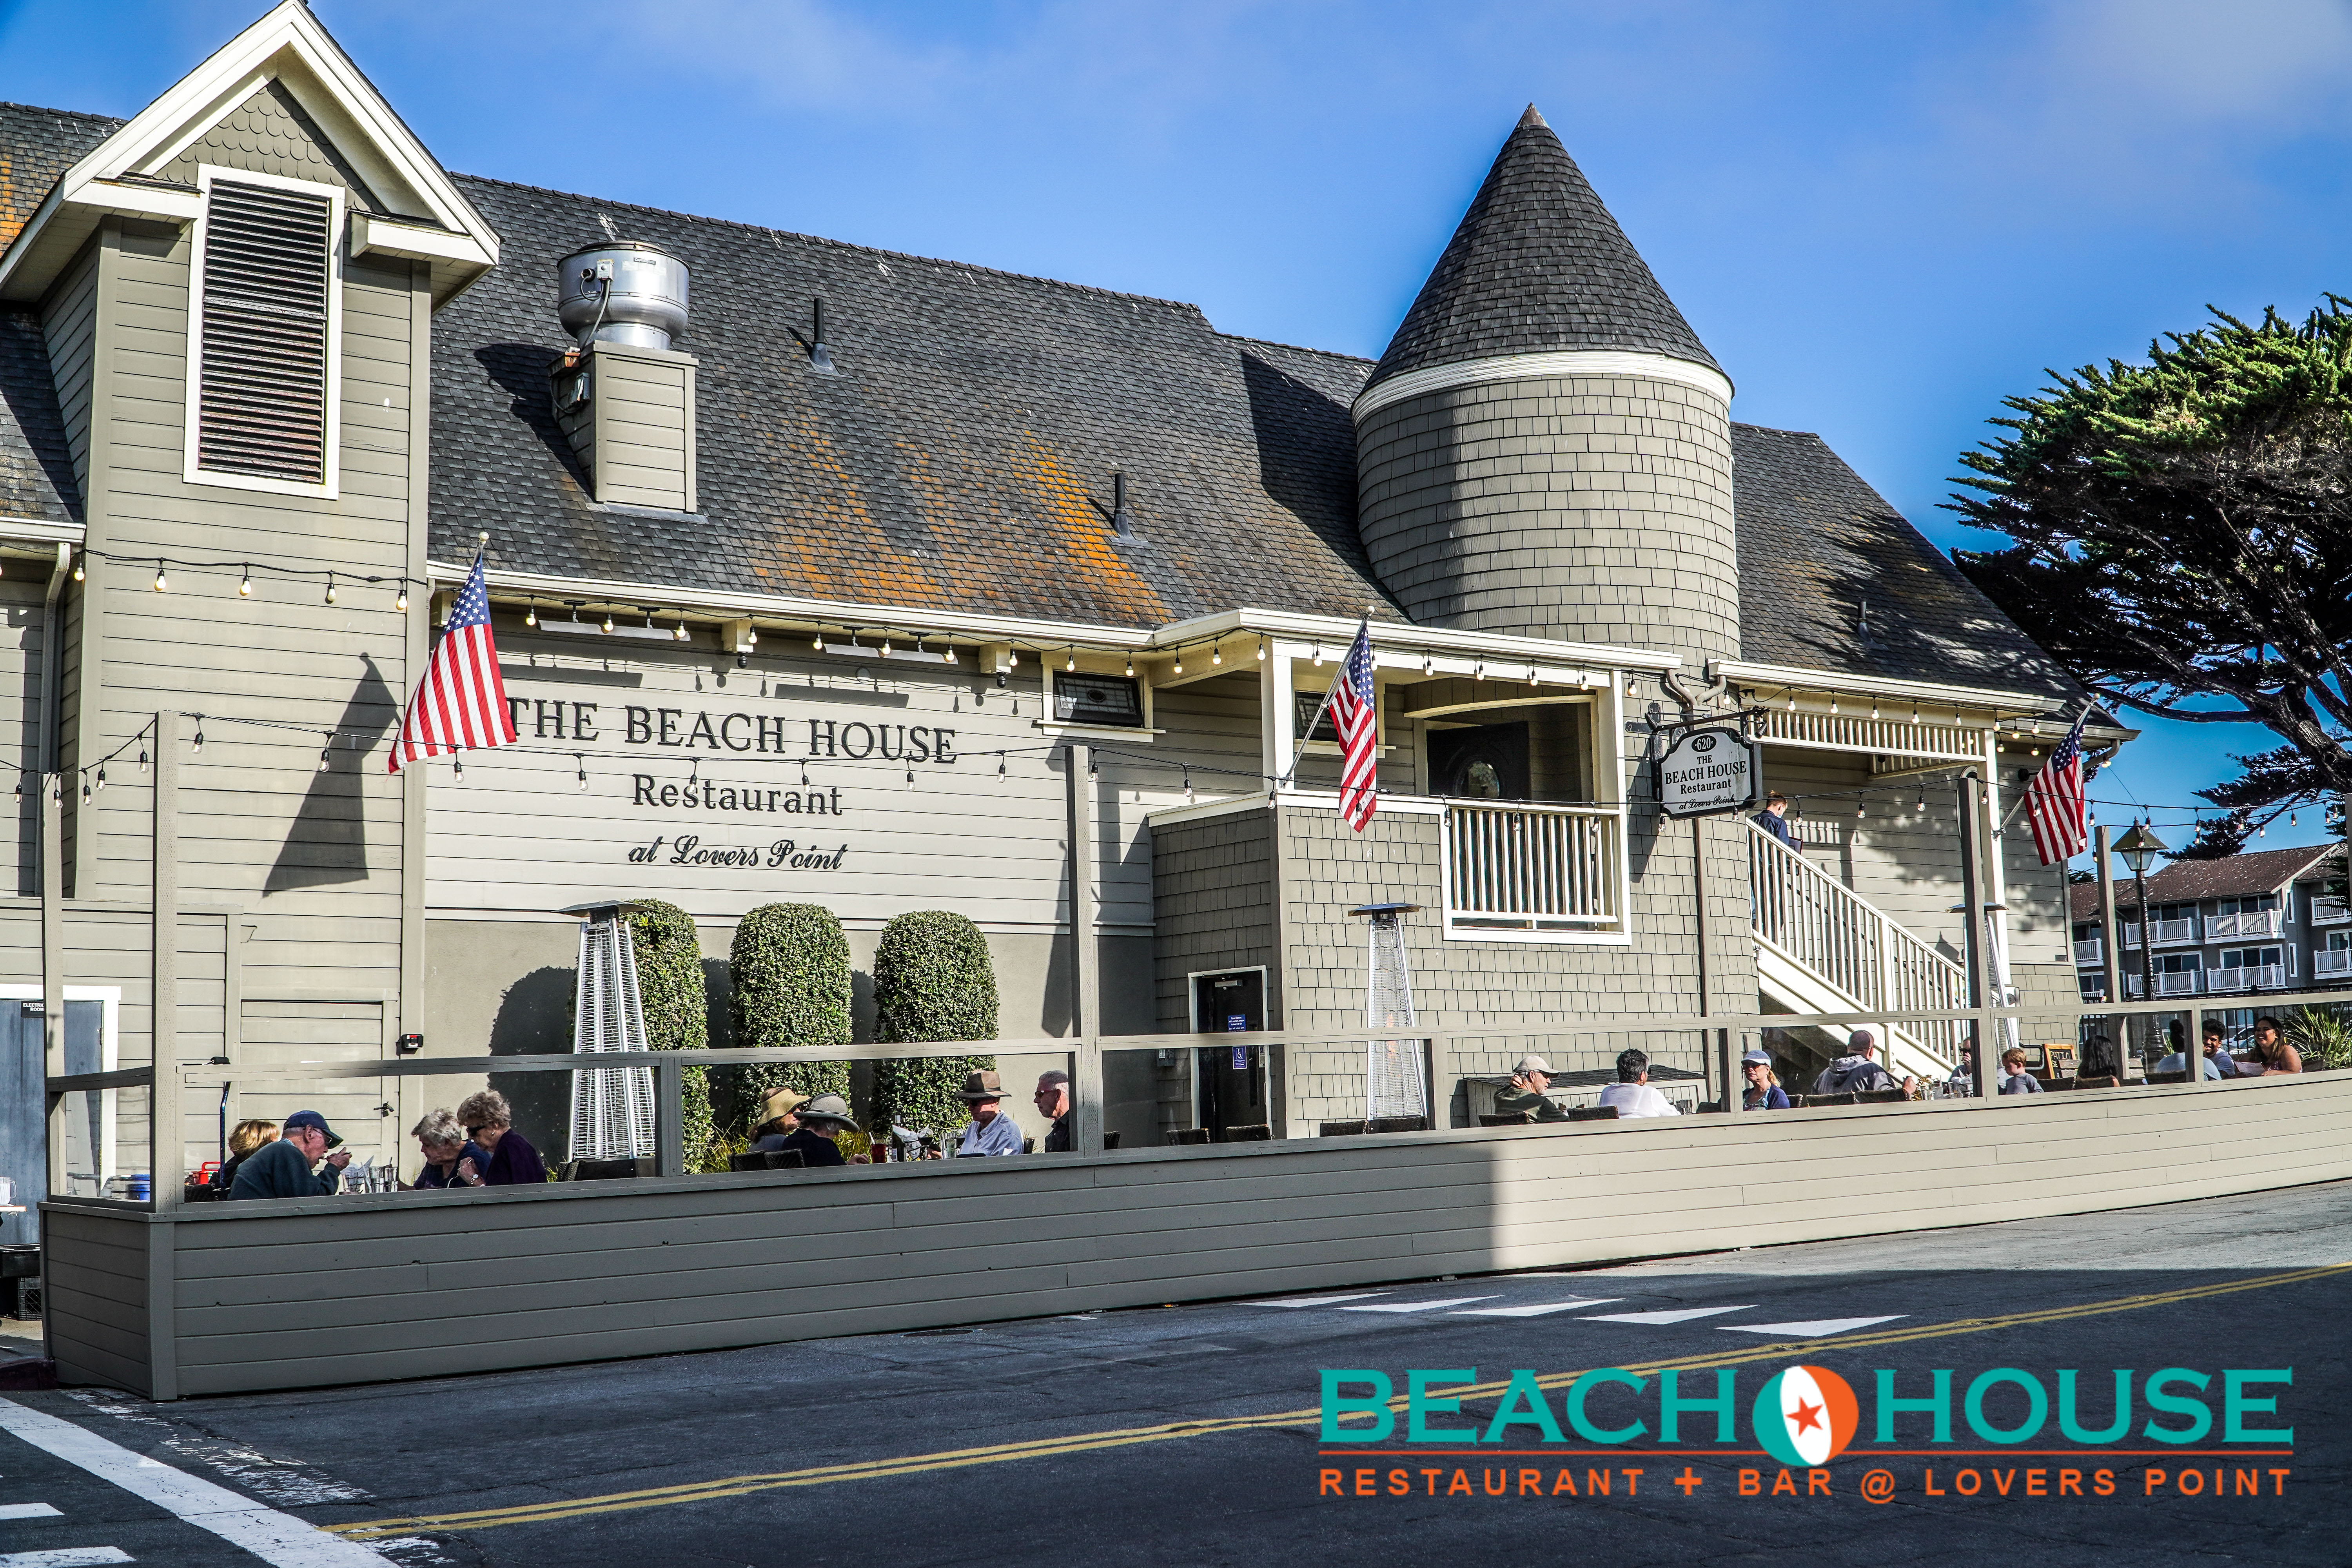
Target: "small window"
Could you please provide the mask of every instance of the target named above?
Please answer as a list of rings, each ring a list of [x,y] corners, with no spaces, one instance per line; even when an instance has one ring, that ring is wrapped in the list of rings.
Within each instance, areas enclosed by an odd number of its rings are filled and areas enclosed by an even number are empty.
[[[1057,721],[1140,729],[1145,724],[1139,680],[1131,678],[1055,672],[1054,683],[1055,716]]]
[[[1294,692],[1294,731],[1296,739],[1337,742],[1338,737],[1333,718],[1324,704],[1324,692]],[[1322,710],[1319,723],[1318,720],[1318,709]],[[1309,733],[1309,725],[1314,725],[1313,733]]]
[[[331,492],[333,482],[336,306],[335,247],[340,223],[341,192],[262,176],[217,177],[207,168],[193,287],[188,479],[269,489]]]

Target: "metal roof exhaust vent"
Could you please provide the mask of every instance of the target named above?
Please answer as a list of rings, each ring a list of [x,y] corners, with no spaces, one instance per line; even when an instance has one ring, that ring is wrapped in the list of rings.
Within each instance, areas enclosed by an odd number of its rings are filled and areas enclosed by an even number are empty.
[[[813,327],[808,353],[809,363],[814,372],[828,375],[835,374],[835,365],[825,340],[824,322],[824,300],[819,295],[813,300]]]
[[[1113,505],[1111,518],[1115,543],[1142,542],[1142,537],[1128,505],[1126,479],[1122,469],[1115,468],[1113,475]]]
[[[647,242],[621,241],[578,250],[557,262],[560,321],[583,347],[600,342],[669,351],[673,336],[684,332],[688,314],[688,272],[683,261],[658,247]]]

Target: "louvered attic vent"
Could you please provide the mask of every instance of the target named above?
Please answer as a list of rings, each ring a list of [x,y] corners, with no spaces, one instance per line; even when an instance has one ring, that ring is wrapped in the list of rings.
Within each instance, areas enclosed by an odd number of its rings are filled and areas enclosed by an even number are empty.
[[[313,484],[325,482],[330,282],[331,204],[325,197],[216,180],[210,185],[202,284],[201,381],[197,425],[197,467],[203,470]]]

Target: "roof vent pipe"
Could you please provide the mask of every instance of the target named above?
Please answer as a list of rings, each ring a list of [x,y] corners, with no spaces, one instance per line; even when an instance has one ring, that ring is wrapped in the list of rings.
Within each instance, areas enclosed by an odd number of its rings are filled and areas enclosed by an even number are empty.
[[[647,349],[671,350],[673,336],[684,332],[688,314],[688,272],[682,260],[649,242],[620,241],[578,250],[557,262],[560,321],[583,347],[600,342]]]
[[[813,327],[808,358],[812,368],[819,374],[835,374],[835,366],[825,340],[824,321],[824,301],[821,295],[813,300]]]
[[[1114,497],[1111,519],[1115,535],[1121,540],[1136,538],[1139,534],[1127,501],[1127,482],[1122,469],[1115,467],[1113,476]]]

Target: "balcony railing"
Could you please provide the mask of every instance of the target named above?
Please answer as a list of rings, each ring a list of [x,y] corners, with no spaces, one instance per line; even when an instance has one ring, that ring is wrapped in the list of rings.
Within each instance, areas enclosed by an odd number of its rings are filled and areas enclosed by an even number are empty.
[[[1449,931],[1459,934],[1589,932],[1621,925],[1622,820],[1619,807],[1605,805],[1504,805],[1448,801],[1444,825],[1446,921]]]
[[[2280,989],[2287,983],[2284,965],[2272,964],[2214,968],[2206,972],[2207,991],[2213,994],[2233,994],[2259,990]]]
[[[2343,899],[2320,897],[2313,899],[2311,919],[2314,926],[2331,926],[2352,922],[2352,903]]]
[[[2206,934],[2209,942],[2228,938],[2277,937],[2280,933],[2281,912],[2276,910],[2262,910],[2214,915],[2206,921]],[[2164,939],[2159,935],[2159,944]]]
[[[2352,974],[2352,949],[2319,949],[2312,953],[2315,978],[2339,977]]]
[[[2101,938],[2094,937],[2089,939],[2076,941],[2073,944],[2074,962],[2080,966],[2093,966],[2104,963],[2104,943]]]
[[[2157,996],[2161,997],[2198,994],[2200,971],[2158,973],[2155,976]],[[2128,996],[2135,998],[2142,997],[2145,994],[2142,977],[2135,973],[2126,976]]]
[[[2159,947],[2198,942],[2199,938],[2199,921],[2194,917],[2175,920],[2159,920],[2153,922],[2155,946]],[[2125,946],[2137,949],[2140,944],[2140,927],[2137,922],[2125,923]]]

